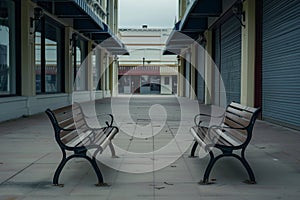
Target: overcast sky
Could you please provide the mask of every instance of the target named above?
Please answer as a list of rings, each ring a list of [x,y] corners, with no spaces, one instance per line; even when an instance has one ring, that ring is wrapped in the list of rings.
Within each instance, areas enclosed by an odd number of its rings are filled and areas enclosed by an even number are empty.
[[[163,27],[172,28],[174,27],[175,17],[178,19],[177,15],[178,11],[178,0],[119,0],[119,28],[141,28],[142,24],[147,24],[149,28],[159,28]]]

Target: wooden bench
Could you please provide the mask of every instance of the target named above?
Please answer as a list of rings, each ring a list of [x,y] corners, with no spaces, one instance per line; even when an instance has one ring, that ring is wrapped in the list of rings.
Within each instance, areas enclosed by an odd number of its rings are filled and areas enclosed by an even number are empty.
[[[250,180],[246,181],[247,183],[256,184],[255,179],[253,171],[248,163],[245,158],[245,150],[251,139],[253,127],[256,120],[261,109],[244,106],[240,104],[232,102],[227,106],[225,111],[223,115],[214,118],[221,118],[221,123],[217,125],[207,125],[207,120],[205,126],[205,119],[212,119],[213,116],[208,115],[204,114],[199,114],[194,117],[195,126],[190,129],[195,141],[191,151],[191,157],[194,157],[195,151],[199,144],[206,152],[210,154],[210,160],[204,174],[203,179],[200,184],[209,184],[209,176],[212,169],[217,160],[223,157],[231,156],[240,160],[246,169],[248,173]],[[212,149],[214,148],[220,149],[222,153],[216,157],[214,155]],[[237,150],[241,150],[241,156],[232,152]]]
[[[119,131],[117,127],[113,126],[114,119],[112,115],[108,114],[93,116],[86,116],[83,112],[82,108],[79,103],[74,103],[73,105],[54,110],[48,109],[45,111],[51,122],[54,129],[55,139],[59,146],[62,152],[62,159],[55,172],[53,179],[53,184],[56,186],[63,186],[63,184],[59,184],[58,181],[61,172],[65,165],[70,159],[75,158],[84,158],[88,160],[91,164],[93,168],[96,173],[98,180],[97,186],[103,186],[108,185],[103,182],[103,177],[99,168],[96,162],[96,157],[98,153],[102,153],[105,148],[109,146],[113,157],[116,157],[114,148],[111,142],[113,138]],[[94,128],[89,126],[87,120],[90,118],[97,119],[100,117],[106,117],[105,126],[100,128]],[[92,156],[88,156],[87,151],[93,149],[91,150],[95,150]],[[71,154],[68,152],[73,152]]]

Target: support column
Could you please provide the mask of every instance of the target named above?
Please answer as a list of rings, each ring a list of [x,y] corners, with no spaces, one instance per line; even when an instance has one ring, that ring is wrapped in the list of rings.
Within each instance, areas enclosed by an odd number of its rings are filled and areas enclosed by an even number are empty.
[[[34,52],[35,48],[34,43],[34,34],[30,32],[34,31],[30,26],[30,17],[34,17],[33,9],[34,9],[29,0],[24,0],[22,1],[21,2],[21,37],[21,61],[22,91],[22,96],[28,96],[26,97],[35,96],[36,94],[36,87],[35,80],[36,82],[35,73],[35,56]]]
[[[101,85],[100,89],[102,90],[103,94],[105,94],[105,86],[106,80],[104,79],[106,79],[105,75],[106,67],[106,58],[105,54],[106,54],[104,50],[102,51],[101,52],[101,61],[100,76]]]
[[[186,1],[188,0],[179,0],[179,19],[181,20],[183,17],[185,13],[186,9]]]
[[[87,62],[88,60],[87,65],[87,89],[88,91],[92,91],[93,89],[93,71],[92,67],[93,69],[92,62],[92,52],[93,48],[92,45],[92,41],[88,41],[88,49]]]
[[[191,49],[191,66],[190,64],[191,68],[190,69],[191,71],[190,76],[191,74],[190,81],[191,79],[190,92],[190,99],[195,100],[196,98],[196,94],[195,94],[197,89],[196,82],[196,72],[195,68],[197,67],[197,52],[196,48],[198,47],[194,46]]]
[[[105,85],[105,92],[106,96],[104,97],[109,97],[110,95],[110,59],[109,55],[107,55],[106,60],[106,64],[105,69],[106,67],[106,71],[105,75],[106,77],[105,80],[106,78]]]
[[[207,40],[206,44],[205,63],[205,104],[211,104],[211,97],[213,90],[213,75],[212,77],[213,71],[213,64],[214,64],[211,56],[212,56],[213,47],[212,46],[212,31],[207,31],[205,32],[206,42]]]
[[[179,86],[178,91],[179,89],[178,93],[178,96],[183,97],[184,95],[184,91],[185,91],[184,89],[185,85],[184,80],[185,82],[184,75],[184,71],[185,59],[181,57],[178,59],[180,59],[180,63],[178,67],[179,73],[179,77],[178,81],[179,83],[178,88]]]
[[[112,78],[113,82],[111,94],[112,94],[112,97],[114,97],[118,96],[118,59],[119,58],[115,57],[112,64],[113,65],[112,70]]]
[[[96,99],[101,99],[103,98],[102,83],[102,61],[103,57],[102,56],[102,52],[101,48],[97,46],[95,50],[95,57],[96,78],[97,83],[95,83],[96,87]]]
[[[115,82],[114,84],[114,61],[112,56],[110,56],[109,59],[109,89],[111,93],[111,96],[113,96]]]
[[[72,53],[73,47],[70,41],[71,38],[72,40],[72,28],[68,27],[66,27],[65,30],[65,48],[65,75],[64,79],[65,83],[65,92],[71,94],[73,91],[73,85],[74,79],[73,74],[74,74],[73,70],[72,61]]]
[[[242,53],[241,84],[241,103],[248,106],[254,106],[254,100],[255,72],[255,39],[256,32],[255,34],[256,29],[255,20],[255,0],[245,0],[243,6],[245,13],[245,20],[243,23],[245,24],[245,28],[242,28]]]

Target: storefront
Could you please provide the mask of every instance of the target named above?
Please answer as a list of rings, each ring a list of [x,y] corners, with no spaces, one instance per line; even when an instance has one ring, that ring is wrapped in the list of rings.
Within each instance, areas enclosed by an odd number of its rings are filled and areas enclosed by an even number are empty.
[[[300,14],[299,10],[300,6],[300,1],[294,0],[263,0],[262,42],[262,110],[263,119],[291,127],[300,128],[300,119],[299,115],[300,111],[300,63],[300,22],[299,24]]]
[[[117,19],[106,20],[108,14],[102,15],[97,11],[91,1],[79,0],[63,0],[59,1],[45,0],[0,0],[0,106],[1,112],[0,121],[6,120],[42,112],[47,108],[56,108],[71,105],[73,98],[73,91],[78,91],[82,100],[98,99],[111,96],[117,82],[111,79],[111,68],[117,68],[113,58],[117,55],[129,54],[126,47],[114,34],[110,27],[103,22],[111,21],[114,29],[117,24]],[[92,50],[105,40],[110,40],[99,50]],[[107,3],[115,5],[116,1]],[[110,6],[104,3],[103,7]]]
[[[19,18],[19,10],[20,8],[19,1],[8,0],[0,1],[0,96],[9,96],[16,95],[20,93],[20,85],[17,81],[20,77],[20,66],[18,65],[16,57],[19,56],[19,48],[16,48],[19,37],[19,24],[16,23],[17,18]]]
[[[241,27],[240,23],[236,17],[232,15],[228,18],[220,23],[214,27],[213,32],[213,49],[214,47],[213,55],[213,59],[220,73],[220,77],[217,72],[215,72],[214,89],[214,97],[217,99],[221,97],[223,92],[226,92],[226,97],[227,103],[232,102],[230,101],[240,102],[241,88]],[[223,81],[225,87],[225,91],[220,90],[220,81]],[[216,104],[218,104],[219,100],[215,100]]]
[[[65,67],[64,62],[65,58],[64,51],[65,46],[63,41],[64,39],[64,26],[47,16],[43,16],[34,26],[34,32],[33,32],[35,39],[35,62],[36,94],[55,93],[59,93],[64,92],[64,84],[63,77],[65,73]]]

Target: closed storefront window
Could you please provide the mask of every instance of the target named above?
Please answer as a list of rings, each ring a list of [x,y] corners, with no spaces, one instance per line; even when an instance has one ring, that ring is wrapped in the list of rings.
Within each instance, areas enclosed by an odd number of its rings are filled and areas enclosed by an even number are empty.
[[[56,23],[52,20],[48,18],[43,18],[37,28],[37,32],[35,34],[35,62],[36,84],[36,93],[59,93],[64,91],[62,80],[64,66],[63,62],[64,54],[63,52],[64,46],[63,40],[64,36],[63,27]]]
[[[74,80],[74,90],[77,91],[82,91],[87,90],[87,66],[85,66],[86,62],[85,58],[87,57],[87,41],[86,41],[75,34],[73,34],[73,42],[75,45],[73,48],[73,54],[72,58],[73,62]]]
[[[15,49],[16,51],[15,44],[15,5],[14,1],[10,0],[1,0],[0,3],[0,96],[12,95],[16,94],[16,66],[15,62],[16,54]]]

